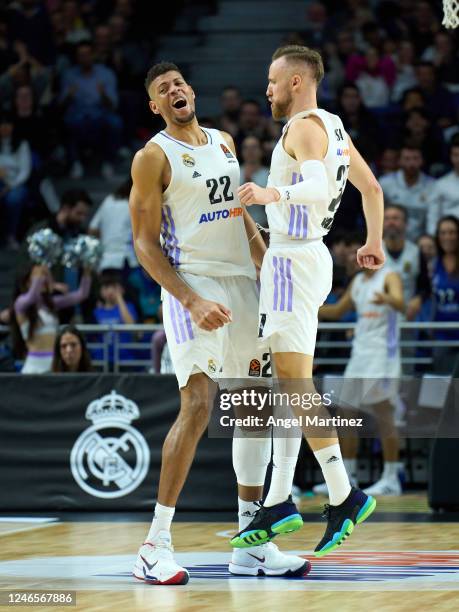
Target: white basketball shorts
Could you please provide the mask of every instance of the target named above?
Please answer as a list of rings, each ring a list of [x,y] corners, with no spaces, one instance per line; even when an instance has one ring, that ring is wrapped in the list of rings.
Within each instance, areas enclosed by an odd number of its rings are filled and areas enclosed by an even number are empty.
[[[232,322],[214,331],[206,331],[198,328],[191,319],[190,312],[170,294],[163,290],[163,320],[171,358],[180,388],[186,386],[189,376],[194,373],[203,372],[216,381],[220,378],[235,379],[259,378],[270,375],[270,354],[266,342],[258,337],[258,290],[255,281],[245,276],[229,277],[207,277],[180,272],[181,278],[202,298],[220,303],[232,311]]]
[[[314,355],[318,323],[318,310],[325,300],[331,290],[333,265],[331,256],[328,249],[321,239],[315,241],[296,243],[270,246],[265,255],[262,266],[259,317],[259,327],[261,336],[268,341],[272,352],[296,352],[310,355]]]

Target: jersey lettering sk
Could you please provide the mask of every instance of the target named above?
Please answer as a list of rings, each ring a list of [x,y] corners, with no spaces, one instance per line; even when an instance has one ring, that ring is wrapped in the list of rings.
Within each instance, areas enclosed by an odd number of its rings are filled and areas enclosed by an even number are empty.
[[[350,155],[348,138],[340,118],[322,109],[314,109],[309,111],[303,111],[291,118],[284,128],[283,133],[273,152],[268,186],[280,186],[293,185],[303,180],[298,161],[287,154],[283,146],[283,138],[292,121],[314,115],[321,119],[328,136],[328,151],[323,161],[327,174],[329,199],[327,205],[322,204],[306,205],[301,202],[290,201],[270,204],[265,207],[271,233],[286,237],[291,240],[305,240],[321,238],[328,233],[333,222],[335,214],[339,206],[348,176]]]

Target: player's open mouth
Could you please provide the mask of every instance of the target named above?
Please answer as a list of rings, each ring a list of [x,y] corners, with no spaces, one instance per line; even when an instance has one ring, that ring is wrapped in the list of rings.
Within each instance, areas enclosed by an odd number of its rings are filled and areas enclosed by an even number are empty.
[[[179,98],[173,102],[172,106],[176,109],[181,109],[187,106],[187,102],[185,98]]]

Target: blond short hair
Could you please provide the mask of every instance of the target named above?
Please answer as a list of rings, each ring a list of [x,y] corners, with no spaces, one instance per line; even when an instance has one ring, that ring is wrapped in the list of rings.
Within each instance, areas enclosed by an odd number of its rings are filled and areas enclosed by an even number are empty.
[[[318,87],[324,76],[324,68],[322,59],[319,53],[305,46],[297,45],[289,45],[278,48],[272,56],[272,62],[284,56],[287,61],[299,63],[304,63],[310,67],[312,71],[313,77]]]

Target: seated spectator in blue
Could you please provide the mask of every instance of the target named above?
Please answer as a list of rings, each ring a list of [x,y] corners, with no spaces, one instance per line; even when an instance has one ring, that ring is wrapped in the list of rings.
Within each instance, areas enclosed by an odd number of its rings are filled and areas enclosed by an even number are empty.
[[[92,372],[91,358],[87,347],[85,338],[81,331],[73,325],[67,325],[60,329],[55,341],[52,368],[52,373],[65,373]]]
[[[30,178],[32,167],[32,160],[30,146],[26,140],[19,140],[16,134],[12,117],[6,113],[0,117],[0,208],[4,217],[5,237],[8,247],[16,249],[20,248],[17,241],[19,225],[23,211],[27,204],[29,193],[27,182]]]
[[[89,146],[102,157],[102,175],[107,179],[113,178],[113,169],[112,164],[115,159],[120,144],[122,131],[122,122],[116,111],[118,104],[118,91],[115,73],[109,68],[101,64],[94,63],[93,47],[91,42],[87,41],[79,43],[76,49],[76,64],[64,72],[61,85],[60,102],[64,111],[64,120],[68,137],[68,152],[71,169],[70,173],[72,178],[82,178],[84,171],[80,158],[83,146]]]
[[[453,216],[444,216],[438,223],[436,236],[438,256],[433,265],[433,279],[432,283],[433,295],[433,322],[457,322],[457,329],[435,330],[434,335],[435,340],[459,340],[459,220]],[[459,353],[457,347],[435,347],[433,351],[433,359],[435,371],[440,374],[450,374]]]
[[[439,84],[435,67],[432,63],[424,61],[417,64],[416,73],[419,88],[423,95],[426,102],[426,107],[429,113],[436,119],[437,123],[442,129],[452,125],[456,117],[456,107],[453,96],[446,88]]]
[[[124,296],[124,289],[119,278],[114,275],[103,275],[100,282],[100,289],[99,300],[97,306],[93,312],[95,322],[102,325],[125,325],[136,324],[138,316],[134,305],[130,302],[126,302]],[[111,364],[114,360],[113,334],[118,332],[114,332],[106,335],[109,342],[109,352],[108,359]],[[128,360],[134,358],[133,352],[129,349],[120,349],[119,354],[120,360]],[[119,343],[128,342],[132,342],[132,333],[128,332],[122,332],[118,333]],[[97,350],[92,356],[96,359],[103,359],[103,350]]]
[[[143,268],[139,266],[129,274],[129,286],[133,288],[136,292],[139,306],[141,311],[141,316],[142,322],[149,323],[153,323],[161,321],[160,311],[161,301],[161,287],[145,272]]]

